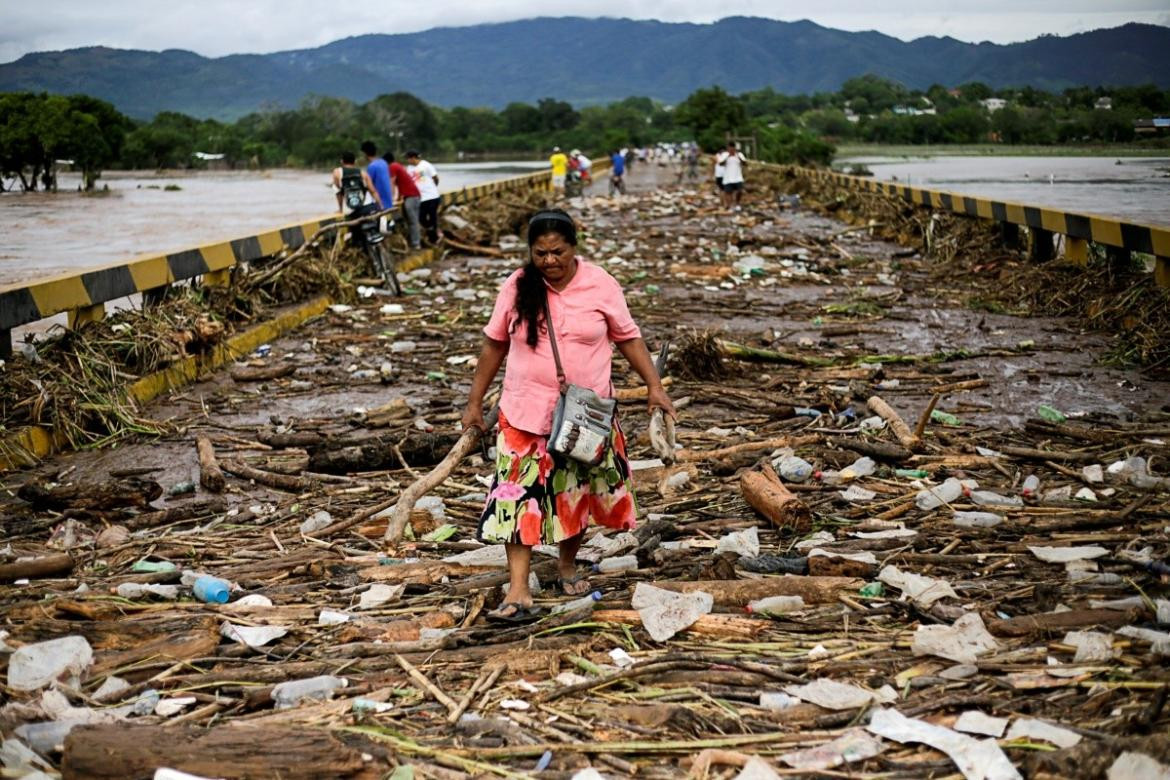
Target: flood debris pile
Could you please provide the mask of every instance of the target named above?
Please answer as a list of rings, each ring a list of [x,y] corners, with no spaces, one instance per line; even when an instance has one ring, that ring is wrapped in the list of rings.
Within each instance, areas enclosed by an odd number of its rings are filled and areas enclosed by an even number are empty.
[[[402,301],[372,291],[155,408],[175,429],[154,446],[128,440],[117,451],[74,455],[5,479],[4,534],[2,757],[9,771],[80,777],[147,777],[164,766],[206,777],[680,777],[1144,777],[1170,767],[1165,706],[1170,632],[1166,385],[1119,387],[1110,372],[1074,363],[1069,326],[975,313],[935,289],[925,262],[836,223],[756,197],[737,215],[718,211],[712,194],[668,188],[571,204],[587,229],[581,250],[619,278],[651,348],[670,338],[669,390],[680,412],[672,457],[657,456],[635,376],[614,363],[643,520],[633,533],[591,532],[579,560],[597,594],[574,600],[554,592],[555,556],[538,549],[534,570],[547,616],[532,625],[490,626],[482,616],[500,602],[507,577],[503,549],[473,541],[492,466],[478,451],[411,509],[404,539],[383,539],[399,496],[449,451],[497,286],[524,256],[521,235],[500,230],[492,248],[410,273]],[[1072,388],[1058,378],[1079,365]]]

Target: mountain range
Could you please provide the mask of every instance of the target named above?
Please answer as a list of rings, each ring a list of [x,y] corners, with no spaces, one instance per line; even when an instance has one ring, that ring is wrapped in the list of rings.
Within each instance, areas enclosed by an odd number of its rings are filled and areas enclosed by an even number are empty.
[[[711,24],[670,23],[624,19],[544,18],[398,34],[372,34],[346,38],[316,48],[209,58],[184,50],[147,51],[92,47],[29,54],[0,66],[0,91],[44,91],[64,94],[83,93],[106,99],[132,117],[148,118],[165,109],[227,121],[269,105],[292,107],[310,93],[365,100],[386,92],[407,91],[434,105],[502,107],[513,100],[531,103],[549,95],[579,105],[603,103],[639,94],[674,104],[699,87],[718,84],[733,94],[766,86],[789,94],[836,90],[848,78],[872,72],[915,88],[980,81],[995,87],[1029,85],[1050,90],[1079,85],[1125,85],[1151,82],[1170,88],[1170,27],[1135,23],[1068,36],[1045,35],[1019,44],[967,43],[948,37],[926,37],[907,42],[876,32],[846,32],[804,21],[786,22],[760,18],[730,17]]]

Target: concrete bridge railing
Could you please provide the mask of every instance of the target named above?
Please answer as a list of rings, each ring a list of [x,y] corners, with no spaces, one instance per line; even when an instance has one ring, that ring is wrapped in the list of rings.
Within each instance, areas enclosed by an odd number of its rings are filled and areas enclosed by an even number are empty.
[[[1035,260],[1050,260],[1055,253],[1054,235],[1065,236],[1064,258],[1078,264],[1088,264],[1090,242],[1106,247],[1112,259],[1121,260],[1135,252],[1153,255],[1155,259],[1154,274],[1158,286],[1170,288],[1170,228],[1127,222],[1113,217],[1071,212],[1040,206],[1030,205],[915,187],[820,169],[763,164],[762,167],[786,176],[833,184],[849,190],[871,193],[905,201],[915,205],[998,222],[1009,245],[1017,239],[1021,226],[1030,232],[1029,252]]]

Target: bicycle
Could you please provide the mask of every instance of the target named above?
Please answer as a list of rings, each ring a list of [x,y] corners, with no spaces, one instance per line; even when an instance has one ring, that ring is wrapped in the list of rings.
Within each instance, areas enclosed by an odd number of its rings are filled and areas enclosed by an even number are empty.
[[[356,246],[361,246],[371,261],[375,274],[383,280],[385,285],[396,296],[402,296],[401,287],[396,275],[395,260],[385,244],[386,235],[379,231],[378,219],[364,218],[377,212],[377,207],[373,204],[368,204],[349,216],[352,218],[363,217],[362,221],[351,228],[350,235]],[[393,226],[393,220],[388,217],[388,226]]]

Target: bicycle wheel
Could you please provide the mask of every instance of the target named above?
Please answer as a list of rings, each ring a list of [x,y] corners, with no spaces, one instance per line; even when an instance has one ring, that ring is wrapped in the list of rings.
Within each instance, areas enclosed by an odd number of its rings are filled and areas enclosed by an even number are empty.
[[[379,263],[380,269],[380,273],[387,287],[392,291],[395,296],[401,296],[402,292],[401,287],[396,275],[395,266],[395,261],[384,243],[379,243],[375,248],[375,252],[380,258]]]

